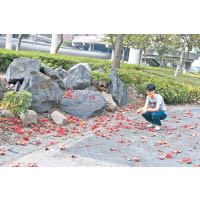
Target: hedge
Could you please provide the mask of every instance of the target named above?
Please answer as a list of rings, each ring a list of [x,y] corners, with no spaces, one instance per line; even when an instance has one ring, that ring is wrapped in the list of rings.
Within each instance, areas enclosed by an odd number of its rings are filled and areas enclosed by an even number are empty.
[[[121,63],[120,69],[117,69],[120,78],[127,86],[131,86],[135,85],[138,92],[145,95],[145,88],[147,84],[152,83],[156,84],[156,91],[163,96],[166,103],[169,104],[173,104],[188,103],[200,100],[200,78],[181,74],[176,77],[173,76],[174,71],[173,69],[169,69],[157,67],[145,66]],[[12,50],[6,50],[0,48],[0,71],[5,72],[10,64],[15,58],[22,57],[28,57],[41,60],[42,65],[48,65],[54,69],[60,67],[67,70],[75,64],[81,63],[88,63],[92,70],[103,68],[106,72],[105,74],[100,72],[91,72],[91,76],[96,80],[102,80],[108,83],[110,79],[109,73],[112,66],[112,62],[108,60],[97,59],[91,58],[71,56],[50,54],[41,52],[19,51],[19,52]]]

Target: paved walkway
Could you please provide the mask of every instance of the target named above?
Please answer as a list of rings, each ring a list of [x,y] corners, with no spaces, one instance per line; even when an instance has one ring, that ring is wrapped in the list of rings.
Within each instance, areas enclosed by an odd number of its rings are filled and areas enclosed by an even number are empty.
[[[200,165],[200,106],[194,106],[190,107],[184,106],[169,106],[168,116],[163,125],[162,130],[158,132],[154,132],[150,129],[145,128],[146,123],[141,116],[132,111],[127,111],[121,114],[116,113],[106,118],[93,118],[88,121],[88,127],[87,131],[81,134],[70,134],[64,137],[52,137],[53,133],[48,135],[40,136],[33,140],[29,141],[29,145],[25,146],[13,145],[5,146],[6,151],[6,155],[0,157],[0,166],[7,167],[9,162],[20,163],[22,167],[30,163],[36,163],[40,167],[89,167],[93,166],[100,167],[136,167],[140,166],[149,167],[183,167],[196,166]],[[42,142],[40,146],[34,145],[37,138]],[[59,150],[62,145],[66,146],[66,150]],[[56,144],[49,145],[52,140]],[[50,150],[44,150],[48,146]],[[93,125],[93,131],[90,130]]]

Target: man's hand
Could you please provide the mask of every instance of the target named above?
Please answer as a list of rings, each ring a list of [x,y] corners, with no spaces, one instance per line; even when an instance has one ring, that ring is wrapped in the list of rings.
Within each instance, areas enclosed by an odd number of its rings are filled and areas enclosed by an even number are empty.
[[[147,111],[147,109],[143,109],[141,113],[141,114],[145,114]]]
[[[140,107],[137,111],[137,113],[141,113],[143,109],[141,108]]]

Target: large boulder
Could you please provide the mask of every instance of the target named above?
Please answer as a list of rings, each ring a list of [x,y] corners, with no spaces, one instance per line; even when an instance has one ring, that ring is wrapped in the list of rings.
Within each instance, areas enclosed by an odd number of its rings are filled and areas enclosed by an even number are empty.
[[[7,91],[6,84],[5,80],[0,80],[0,100],[3,100],[1,99],[5,96],[4,95]]]
[[[45,75],[40,72],[32,71],[30,71],[30,74],[26,77],[25,78],[23,83],[19,90],[19,91],[26,90],[32,93],[32,104],[31,108],[35,111],[40,113],[47,112],[51,109],[56,106],[60,103],[62,97],[63,91],[56,82],[52,81],[49,77]]]
[[[78,64],[70,68],[67,78],[66,77],[63,81],[65,85],[66,89],[70,89],[72,88],[77,90],[81,89],[85,89],[87,87],[91,84],[91,79],[89,71],[86,66],[82,65],[83,64]]]
[[[68,72],[65,70],[61,68],[57,68],[54,70],[57,74],[58,72],[58,76],[59,75],[61,79],[63,79],[67,78]]]
[[[58,72],[56,72],[51,68],[47,66],[43,66],[41,70],[41,72],[50,77],[51,79],[52,80],[56,82],[63,90],[65,89],[65,85],[64,85],[63,81],[59,75]]]
[[[116,70],[113,67],[111,70],[110,76],[111,80],[108,86],[108,93],[110,93],[112,95],[113,99],[117,104],[117,105],[122,106],[127,106],[128,104],[128,93],[124,83],[121,81]]]
[[[14,60],[9,66],[6,72],[6,79],[8,83],[12,83],[14,84],[18,81],[22,82],[24,79],[25,78],[27,69],[29,69],[33,71],[40,71],[41,63],[39,60],[37,60],[25,57],[19,57],[21,58],[14,59]]]
[[[60,106],[61,110],[74,116],[81,118],[86,118],[94,116],[102,111],[106,108],[106,104],[105,100],[101,94],[100,92],[96,92],[85,90],[75,90],[72,94],[73,98],[65,98],[61,100]]]
[[[84,66],[89,70],[87,71],[91,71],[91,69],[88,63],[79,63],[77,64],[72,67],[71,68],[71,69],[75,68],[80,65]]]

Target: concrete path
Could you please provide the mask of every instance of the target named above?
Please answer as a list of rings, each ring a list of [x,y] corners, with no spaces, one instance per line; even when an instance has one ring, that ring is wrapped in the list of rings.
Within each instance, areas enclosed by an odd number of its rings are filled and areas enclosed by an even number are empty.
[[[151,129],[147,129],[145,120],[133,110],[121,113],[115,113],[106,118],[93,118],[88,121],[88,130],[82,134],[69,134],[68,136],[55,138],[51,135],[39,136],[35,140],[29,141],[29,145],[25,146],[13,145],[4,147],[6,150],[6,155],[0,157],[0,166],[5,167],[11,162],[20,163],[20,166],[25,166],[29,163],[36,163],[40,167],[93,167],[91,166],[101,167],[182,167],[200,166],[200,106],[169,106],[168,116],[163,125],[161,131],[155,132]],[[43,142],[39,147],[34,144],[37,139]],[[67,150],[61,150],[60,147],[64,145]],[[56,143],[53,145],[49,145],[52,140]],[[48,146],[49,150],[44,149]],[[93,131],[90,130],[93,125]]]

